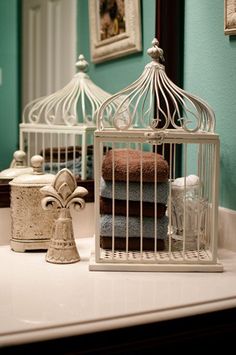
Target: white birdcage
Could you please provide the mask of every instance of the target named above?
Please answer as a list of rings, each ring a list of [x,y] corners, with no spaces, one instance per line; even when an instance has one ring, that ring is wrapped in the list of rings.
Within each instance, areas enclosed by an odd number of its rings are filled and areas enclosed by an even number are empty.
[[[45,172],[56,173],[63,168],[68,168],[75,176],[84,180],[93,178],[93,136],[96,125],[96,115],[101,103],[111,95],[106,92],[92,82],[87,73],[88,64],[83,55],[80,55],[76,64],[78,71],[66,86],[51,95],[39,98],[27,104],[23,111],[23,121],[20,125],[20,149],[24,150],[27,154],[28,164],[33,155],[38,154],[42,155],[44,159],[44,168]]]
[[[217,232],[219,153],[219,138],[215,131],[215,114],[206,102],[176,86],[167,76],[165,72],[163,52],[155,38],[148,53],[152,58],[142,74],[134,83],[106,100],[101,106],[98,112],[97,128],[94,139],[95,159],[95,242],[90,261],[90,270],[158,271],[222,271],[223,269],[217,258]]]

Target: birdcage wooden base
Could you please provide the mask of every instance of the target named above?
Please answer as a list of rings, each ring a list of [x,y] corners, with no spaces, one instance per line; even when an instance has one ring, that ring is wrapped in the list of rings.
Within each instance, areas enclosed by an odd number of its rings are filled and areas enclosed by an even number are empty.
[[[101,262],[95,262],[95,252],[91,252],[89,267],[89,271],[125,271],[152,272],[223,272],[223,265],[217,260],[214,264],[211,260],[211,254],[209,251],[201,250],[200,252],[196,251],[186,251],[183,255],[183,252],[158,252],[154,254],[153,252],[142,252],[142,263],[140,260],[141,252],[128,252],[128,262],[127,259],[127,252],[115,251],[114,250],[113,257],[114,262],[111,261],[112,251],[108,250],[102,250],[101,257]],[[199,258],[201,259],[201,263],[199,263]],[[169,261],[167,263],[167,257]]]

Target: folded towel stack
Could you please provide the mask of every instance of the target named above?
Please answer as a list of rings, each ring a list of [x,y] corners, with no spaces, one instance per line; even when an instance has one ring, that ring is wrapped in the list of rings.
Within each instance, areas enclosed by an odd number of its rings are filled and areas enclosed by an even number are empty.
[[[44,156],[44,168],[45,172],[50,172],[56,174],[60,170],[64,168],[68,168],[70,170],[74,173],[76,177],[80,177],[82,169],[82,150],[81,146],[70,146],[66,147],[57,147],[47,148],[39,153]],[[86,173],[87,179],[93,179],[93,145],[87,146],[86,163],[87,161],[86,169]]]
[[[113,165],[114,167],[114,173],[116,181],[127,181],[127,162],[128,160],[129,167],[128,171],[129,181],[134,182],[140,182],[141,169],[142,171],[142,182],[154,182],[156,177],[157,182],[168,182],[168,164],[166,160],[160,155],[152,152],[144,152],[139,150],[125,149],[116,149],[114,150],[109,150],[106,155],[103,161],[102,172],[103,178],[106,180],[112,180]]]
[[[63,147],[58,147],[46,148],[40,152],[40,154],[45,156],[44,157],[45,162],[51,162],[49,161],[58,162],[59,159],[61,161],[59,162],[64,162],[78,158],[82,156],[82,147],[80,146],[61,146]],[[93,155],[93,146],[88,144],[87,149],[87,155],[89,156]]]
[[[50,173],[48,172],[55,174],[60,170],[64,168],[71,170],[76,177],[81,177],[82,167],[82,159],[83,158],[79,157],[73,160],[69,160],[65,162],[55,162],[49,163],[51,162],[45,162],[44,164],[44,168],[45,172]],[[93,179],[93,156],[91,156],[87,155],[87,159],[86,174],[87,179]]]
[[[164,241],[167,235],[168,219],[165,214],[168,195],[168,164],[161,155],[155,153],[129,149],[114,149],[107,152],[103,160],[100,196],[100,212],[101,216],[100,223],[101,247],[105,249],[112,249],[112,236],[114,232],[114,248],[118,250],[125,250],[128,245],[128,250],[154,250],[156,244],[157,250],[163,250],[164,246]]]

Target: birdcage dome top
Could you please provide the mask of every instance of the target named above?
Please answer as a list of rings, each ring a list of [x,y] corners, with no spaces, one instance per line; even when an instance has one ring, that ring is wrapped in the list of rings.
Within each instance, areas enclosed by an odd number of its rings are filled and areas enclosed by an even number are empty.
[[[88,69],[88,63],[82,54],[80,54],[76,63],[77,72],[69,83],[61,89],[47,96],[38,98],[28,103],[23,110],[23,123],[35,124],[58,125],[77,126],[81,124],[86,125],[96,125],[96,118],[97,112],[102,102],[109,98],[111,95],[95,84],[86,73]]]
[[[98,117],[97,126],[98,130],[104,130],[111,127],[121,131],[144,128],[145,129],[149,128],[153,130],[164,130],[171,127],[180,130],[190,132],[202,132],[200,131],[214,132],[215,128],[215,117],[214,112],[210,106],[203,99],[185,91],[172,82],[168,77],[165,71],[163,50],[159,46],[159,41],[155,38],[152,42],[152,47],[147,50],[147,54],[152,58],[151,62],[146,65],[144,71],[137,80],[124,89],[108,98],[101,106],[98,112]]]

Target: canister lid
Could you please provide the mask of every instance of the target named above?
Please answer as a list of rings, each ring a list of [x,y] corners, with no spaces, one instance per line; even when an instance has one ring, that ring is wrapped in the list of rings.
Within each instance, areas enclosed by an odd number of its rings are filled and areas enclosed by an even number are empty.
[[[176,178],[171,184],[172,190],[189,190],[198,189],[200,185],[199,177],[195,175],[192,174],[185,177]]]
[[[32,172],[30,173],[15,177],[9,184],[15,186],[22,186],[26,187],[43,186],[52,183],[55,177],[55,175],[47,173],[45,174],[42,167],[43,165],[44,159],[42,156],[38,155],[34,155],[31,159]]]
[[[21,150],[16,150],[18,151],[15,151],[13,156],[13,160],[11,164],[10,168],[4,170],[0,172],[0,179],[9,180],[11,180],[18,176],[22,175],[23,174],[28,174],[33,172],[33,171],[32,167],[29,167],[25,165],[25,160],[26,154],[25,152]]]

